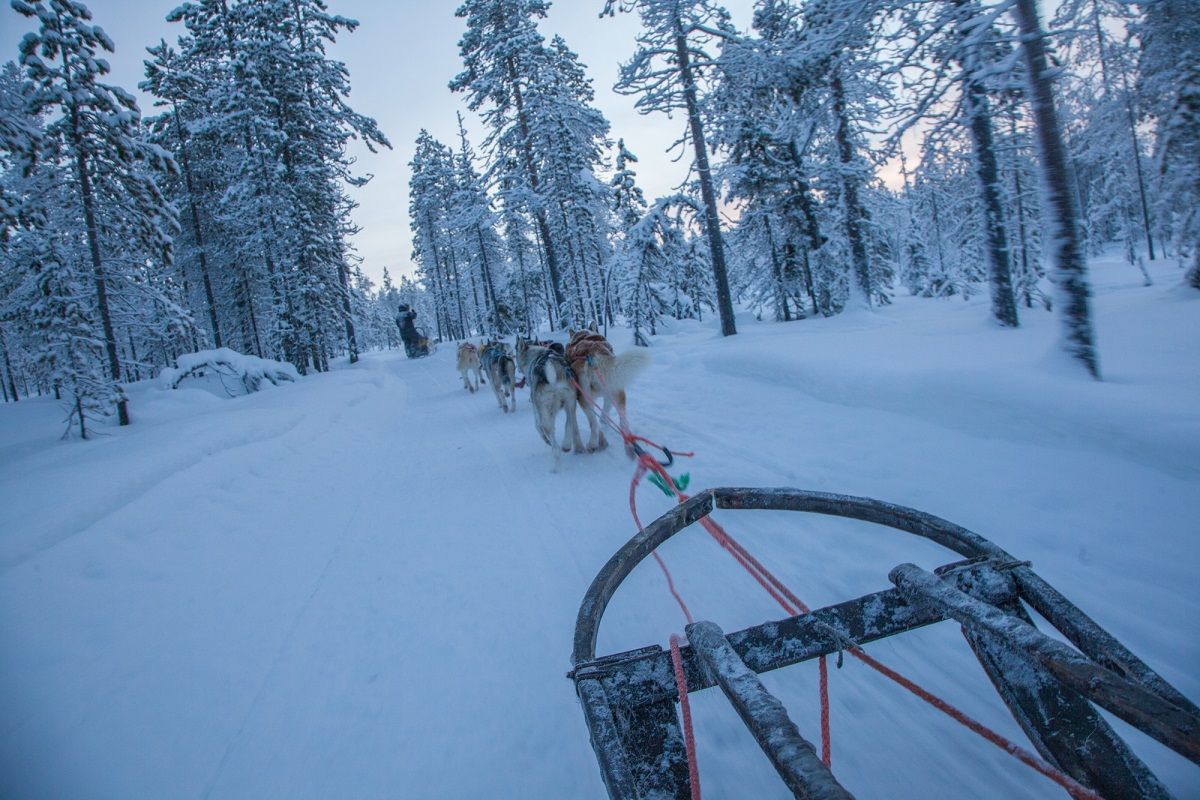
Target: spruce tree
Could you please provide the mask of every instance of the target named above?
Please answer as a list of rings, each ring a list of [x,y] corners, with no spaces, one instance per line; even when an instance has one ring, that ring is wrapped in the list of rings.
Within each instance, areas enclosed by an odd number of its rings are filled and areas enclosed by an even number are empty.
[[[641,113],[685,111],[688,123],[686,138],[690,138],[704,210],[703,219],[723,336],[735,335],[736,329],[714,180],[702,113],[701,83],[704,75],[711,70],[715,59],[703,48],[711,41],[713,32],[731,31],[727,12],[711,0],[607,0],[602,15],[613,15],[618,9],[626,12],[638,10],[643,27],[634,56],[622,66],[615,90],[621,93],[639,95],[636,105]]]
[[[130,424],[127,399],[119,387],[122,371],[110,302],[110,288],[116,277],[113,264],[105,256],[123,246],[150,253],[169,253],[174,225],[173,215],[152,175],[156,171],[164,171],[175,166],[168,154],[142,140],[137,102],[125,91],[100,81],[110,68],[100,53],[113,51],[113,44],[100,27],[92,25],[89,9],[74,0],[13,0],[12,7],[24,16],[38,19],[39,31],[27,34],[20,44],[21,63],[34,87],[28,109],[30,116],[49,115],[44,131],[45,145],[73,162],[73,191],[80,205],[95,289],[96,312],[99,316],[120,425]],[[125,238],[122,242],[103,241],[100,220],[104,214],[114,221],[118,213]],[[106,229],[118,227],[111,221]]]

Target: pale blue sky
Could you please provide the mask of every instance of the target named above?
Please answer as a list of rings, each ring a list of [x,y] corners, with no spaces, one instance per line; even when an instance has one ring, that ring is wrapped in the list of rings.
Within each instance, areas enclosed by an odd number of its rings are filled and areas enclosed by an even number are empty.
[[[331,54],[348,65],[353,87],[351,105],[359,112],[376,118],[395,149],[374,155],[357,151],[360,171],[376,176],[366,187],[353,191],[360,205],[353,216],[362,230],[353,240],[367,274],[377,281],[386,265],[394,275],[412,272],[411,239],[407,216],[408,164],[417,132],[423,127],[447,143],[456,143],[456,110],[463,109],[462,96],[449,93],[447,82],[461,69],[457,46],[464,22],[453,15],[460,0],[326,0],[332,12],[360,20],[361,28],[338,43]],[[634,98],[617,95],[611,91],[619,63],[631,55],[639,26],[635,15],[622,14],[614,18],[598,19],[604,0],[556,0],[541,27],[545,37],[560,33],[587,66],[596,88],[598,105],[612,123],[612,138],[625,137],[628,147],[640,157],[639,178],[648,199],[668,192],[685,177],[686,161],[674,164],[664,150],[680,135],[682,121],[659,114],[644,118],[633,109]],[[115,42],[116,52],[111,58],[113,82],[133,91],[141,79],[145,47],[164,37],[173,42],[181,26],[165,23],[165,15],[178,4],[175,0],[85,0],[97,22]],[[0,58],[15,58],[17,42],[30,25],[5,4],[0,13]],[[749,24],[752,0],[725,0],[739,28]],[[477,145],[483,132],[468,112],[469,128]],[[143,98],[143,114],[155,113]]]

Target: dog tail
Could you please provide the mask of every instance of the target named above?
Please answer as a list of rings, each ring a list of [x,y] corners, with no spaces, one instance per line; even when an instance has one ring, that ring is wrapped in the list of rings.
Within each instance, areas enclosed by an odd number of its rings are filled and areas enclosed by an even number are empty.
[[[604,379],[610,391],[618,391],[626,388],[636,375],[648,366],[652,357],[646,348],[634,348],[614,357],[611,369],[604,375]]]

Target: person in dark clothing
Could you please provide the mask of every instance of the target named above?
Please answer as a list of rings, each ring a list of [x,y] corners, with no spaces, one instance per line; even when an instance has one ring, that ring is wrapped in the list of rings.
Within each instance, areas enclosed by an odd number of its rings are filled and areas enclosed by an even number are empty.
[[[424,356],[429,352],[427,340],[418,331],[415,325],[416,312],[408,304],[401,304],[398,308],[398,313],[395,320],[408,357],[413,358]]]

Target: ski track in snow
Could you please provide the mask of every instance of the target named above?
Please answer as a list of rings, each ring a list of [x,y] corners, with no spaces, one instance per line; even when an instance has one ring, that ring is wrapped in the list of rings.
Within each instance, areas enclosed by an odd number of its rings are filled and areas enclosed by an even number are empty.
[[[575,613],[593,574],[633,532],[626,501],[632,465],[613,436],[605,453],[564,456],[560,474],[533,428],[527,391],[514,414],[502,414],[488,385],[468,395],[454,370],[452,344],[423,360],[372,352],[359,364],[246,398],[219,401],[197,390],[132,389],[138,424],[98,442],[31,445],[33,432],[52,442],[59,411],[40,400],[0,411],[0,653],[0,796],[30,798],[183,797],[187,798],[604,797],[604,792],[567,671]],[[698,450],[674,468],[692,475],[691,492],[718,485],[785,485],[874,496],[930,511],[975,530],[1023,558],[1194,699],[1200,692],[1200,591],[1196,589],[1197,427],[1175,399],[1195,389],[1194,373],[1175,386],[1138,359],[1140,352],[1175,358],[1162,371],[1194,369],[1195,302],[1184,303],[1138,340],[1119,319],[1163,310],[1171,291],[1111,288],[1099,296],[1101,351],[1114,376],[1077,420],[1037,393],[1051,386],[1068,405],[1089,390],[1050,370],[1024,383],[1055,320],[1034,314],[1019,332],[997,332],[962,320],[985,314],[983,305],[913,300],[866,318],[756,326],[747,318],[736,340],[717,339],[708,325],[676,325],[656,341],[653,364],[630,391],[630,415],[636,430],[673,448]],[[1054,798],[1058,789],[849,659],[831,678],[834,770],[858,797]],[[929,542],[858,523],[772,512],[719,512],[731,531],[814,607],[887,587],[886,570],[903,560],[933,567],[957,558]],[[871,645],[871,652],[1019,742],[1024,740],[952,623]],[[732,631],[782,614],[697,526],[660,549],[694,612]],[[693,695],[702,784],[710,797],[789,797],[719,691]],[[640,565],[616,595],[600,628],[599,653],[664,642],[684,624],[653,563]],[[993,347],[1014,366],[995,380],[967,367],[957,388],[955,344],[911,380],[894,370],[886,339],[923,343],[924,326],[964,337],[962,348]],[[763,675],[809,740],[816,740],[816,667],[810,664]],[[1200,796],[1197,769],[1135,732],[1129,741],[1181,798]],[[674,502],[643,484],[638,507],[647,522]],[[863,366],[856,374],[829,359],[834,344]],[[1144,430],[1129,427],[1138,400],[1144,400]],[[978,419],[962,405],[981,398]]]

